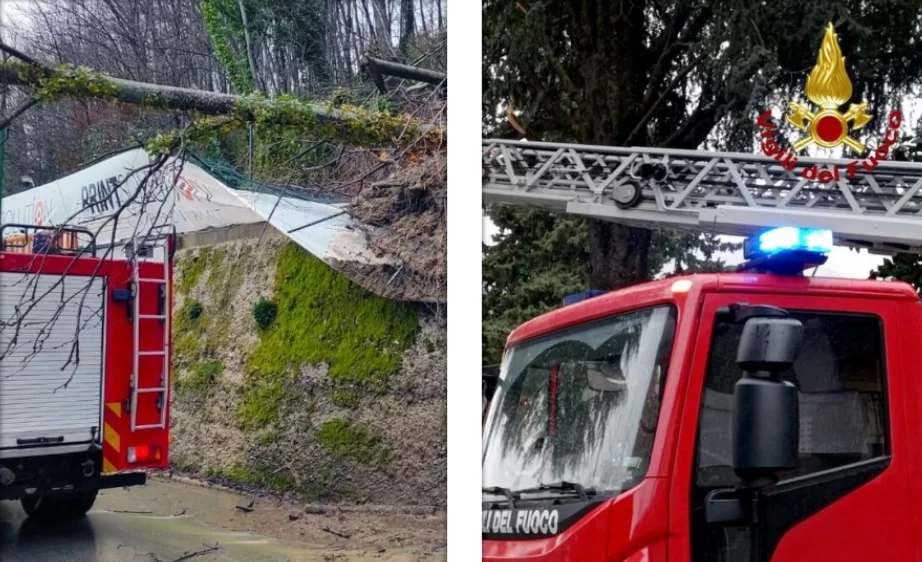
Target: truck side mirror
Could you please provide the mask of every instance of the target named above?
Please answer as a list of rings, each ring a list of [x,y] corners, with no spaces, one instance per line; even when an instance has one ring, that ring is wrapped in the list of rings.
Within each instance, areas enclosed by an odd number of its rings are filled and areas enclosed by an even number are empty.
[[[791,368],[797,356],[803,337],[803,324],[794,318],[751,316],[744,325],[737,352],[737,363],[745,373],[737,383],[734,392],[732,441],[734,470],[747,487],[764,487],[777,481],[779,473],[796,467],[799,442],[797,388],[788,381],[781,380],[780,375]]]

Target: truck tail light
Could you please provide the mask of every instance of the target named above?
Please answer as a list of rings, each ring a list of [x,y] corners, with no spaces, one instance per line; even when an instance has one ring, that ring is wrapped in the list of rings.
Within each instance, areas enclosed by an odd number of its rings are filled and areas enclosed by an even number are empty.
[[[155,446],[151,447],[146,445],[142,445],[134,447],[129,447],[127,451],[128,463],[141,463],[153,461],[159,461],[161,458],[160,446]]]

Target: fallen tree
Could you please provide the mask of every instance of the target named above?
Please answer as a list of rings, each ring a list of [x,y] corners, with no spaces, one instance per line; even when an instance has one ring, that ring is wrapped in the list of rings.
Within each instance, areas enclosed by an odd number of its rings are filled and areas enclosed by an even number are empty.
[[[11,118],[37,103],[48,103],[66,99],[95,99],[139,105],[156,110],[183,111],[191,120],[183,130],[163,133],[146,140],[146,149],[152,154],[172,154],[180,147],[200,147],[238,131],[257,125],[264,135],[280,135],[279,131],[297,131],[295,144],[304,143],[308,148],[298,148],[290,159],[277,152],[275,165],[269,167],[274,174],[288,175],[282,183],[296,190],[291,183],[322,172],[317,181],[354,200],[347,212],[361,222],[370,246],[393,263],[386,266],[362,266],[343,261],[331,264],[368,290],[398,300],[445,301],[447,273],[445,262],[446,132],[443,126],[445,101],[428,96],[411,101],[412,111],[377,111],[346,103],[321,102],[285,96],[270,98],[257,94],[242,96],[146,83],[112,77],[85,67],[45,65],[0,43],[0,49],[16,58],[0,62],[0,83],[25,88],[29,95]],[[319,143],[355,147],[350,165],[342,165],[342,152],[322,166],[304,164],[304,159]],[[425,75],[426,79],[445,81],[444,75]],[[413,116],[428,115],[432,124]]]

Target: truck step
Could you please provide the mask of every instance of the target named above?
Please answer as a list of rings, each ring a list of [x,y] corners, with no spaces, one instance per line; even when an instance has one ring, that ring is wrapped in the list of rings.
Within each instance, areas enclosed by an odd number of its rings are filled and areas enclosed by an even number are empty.
[[[149,424],[145,425],[138,425],[134,427],[134,430],[155,429],[164,429],[166,425],[162,424]]]

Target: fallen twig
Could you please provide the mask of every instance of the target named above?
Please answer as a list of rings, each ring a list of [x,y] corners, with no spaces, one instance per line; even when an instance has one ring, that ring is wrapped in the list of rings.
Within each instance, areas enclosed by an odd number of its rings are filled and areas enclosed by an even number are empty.
[[[248,513],[253,511],[253,507],[255,503],[256,496],[255,494],[251,496],[249,503],[246,506],[238,505],[235,507],[239,510]]]
[[[149,510],[111,510],[112,513],[131,514],[152,514],[153,512]]]
[[[204,549],[195,552],[187,553],[180,557],[171,562],[182,562],[193,558],[199,556],[213,552],[217,551],[219,548],[219,544],[216,543],[213,547],[208,547]]]
[[[328,527],[321,527],[321,530],[342,538],[347,539],[351,538],[352,535],[350,534],[343,533],[333,530]]]

